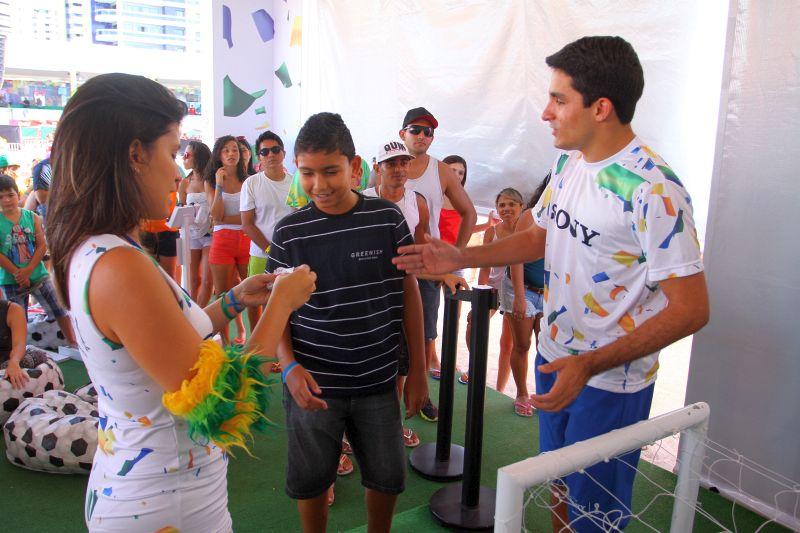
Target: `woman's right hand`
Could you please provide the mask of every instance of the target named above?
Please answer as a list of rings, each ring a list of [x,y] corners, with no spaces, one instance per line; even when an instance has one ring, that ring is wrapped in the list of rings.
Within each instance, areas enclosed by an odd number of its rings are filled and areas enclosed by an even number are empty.
[[[271,298],[277,298],[289,306],[293,310],[297,309],[307,302],[310,296],[316,288],[315,283],[317,276],[306,264],[295,268],[292,273],[278,276],[274,283]]]
[[[215,176],[216,180],[216,185],[218,186],[222,186],[224,185],[225,177],[226,176],[225,171],[223,167],[220,167],[216,172]]]

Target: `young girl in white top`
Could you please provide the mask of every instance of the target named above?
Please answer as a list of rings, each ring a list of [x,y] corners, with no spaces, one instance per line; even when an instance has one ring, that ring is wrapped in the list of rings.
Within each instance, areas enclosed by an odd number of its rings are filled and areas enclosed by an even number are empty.
[[[203,174],[211,156],[211,151],[202,141],[192,140],[188,145],[183,155],[183,165],[185,169],[190,171],[186,179],[182,180],[179,186],[179,204],[184,205],[197,205],[198,209],[194,223],[189,227],[190,237],[190,244],[189,290],[191,296],[200,306],[205,306],[209,301],[213,287],[210,268],[208,260],[211,243],[211,222],[209,205],[205,191]]]
[[[225,351],[210,338],[247,306],[267,304],[266,318],[255,327],[248,350],[272,357],[291,311],[304,303],[313,289],[315,276],[305,267],[280,278],[266,274],[249,278],[203,310],[139,247],[137,227],[141,219],[167,218],[169,193],[173,189],[181,121],[187,110],[166,88],[146,78],[124,74],[105,74],[92,78],[78,89],[64,109],[54,141],[53,177],[50,191],[47,231],[57,289],[71,313],[85,366],[99,395],[98,446],[87,488],[84,519],[90,532],[159,531],[231,532],[226,483],[227,459],[225,451],[234,446],[246,446],[250,429],[262,426],[267,394],[259,368],[261,360],[234,348]],[[275,281],[271,296],[267,286]]]
[[[500,223],[485,230],[483,243],[486,244],[509,236],[513,234],[523,206],[523,200],[520,193],[512,188],[505,188],[496,196],[496,210],[501,219]],[[503,314],[502,329],[500,341],[499,363],[496,389],[502,392],[506,385],[511,371],[510,358],[513,345],[511,326],[511,308],[503,309],[501,301],[501,310]],[[479,270],[478,284],[490,285],[502,293],[502,284],[506,276],[506,267],[484,267]],[[494,314],[493,309],[490,316]]]

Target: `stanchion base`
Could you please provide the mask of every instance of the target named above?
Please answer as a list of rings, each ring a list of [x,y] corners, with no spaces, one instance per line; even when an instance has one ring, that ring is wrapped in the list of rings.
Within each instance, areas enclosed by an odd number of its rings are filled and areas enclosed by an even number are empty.
[[[461,503],[462,493],[462,483],[457,483],[446,486],[434,493],[430,500],[430,510],[436,520],[446,527],[468,530],[489,530],[493,528],[494,522],[496,490],[491,488],[480,486],[479,503],[475,508],[464,508]]]
[[[450,449],[450,458],[446,461],[440,461],[436,459],[436,443],[427,443],[419,446],[409,455],[409,462],[412,468],[423,477],[435,481],[456,481],[461,479],[463,475],[464,449],[462,446],[451,444]]]

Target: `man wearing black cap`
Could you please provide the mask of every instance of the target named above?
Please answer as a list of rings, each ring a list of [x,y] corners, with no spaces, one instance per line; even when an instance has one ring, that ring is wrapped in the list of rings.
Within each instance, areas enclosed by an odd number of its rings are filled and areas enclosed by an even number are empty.
[[[433,140],[435,130],[438,126],[438,122],[432,114],[422,106],[408,111],[403,121],[403,126],[399,134],[413,158],[410,163],[406,188],[417,192],[425,198],[430,215],[429,220],[430,235],[439,238],[439,217],[445,195],[448,199],[462,218],[456,246],[464,248],[469,240],[477,218],[476,212],[470,199],[454,172],[445,164],[427,154]],[[423,308],[427,366],[438,366],[435,345],[440,294],[437,281],[419,280]],[[434,421],[438,420],[438,410],[430,401],[422,408],[421,415],[425,420]]]

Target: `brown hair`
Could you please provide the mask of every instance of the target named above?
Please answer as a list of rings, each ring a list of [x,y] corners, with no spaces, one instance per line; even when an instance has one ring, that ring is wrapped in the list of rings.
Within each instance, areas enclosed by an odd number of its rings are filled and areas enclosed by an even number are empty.
[[[52,260],[56,288],[65,306],[70,307],[67,272],[71,255],[87,236],[105,234],[123,235],[131,231],[144,217],[147,207],[129,158],[131,144],[138,139],[147,149],[174,124],[180,122],[186,113],[186,106],[163,86],[142,76],[113,73],[96,76],[81,86],[70,99],[65,107],[54,136],[52,164],[52,178],[49,197],[46,236]]]
[[[523,201],[522,195],[516,189],[509,187],[510,188],[505,188],[498,193],[496,197],[495,204],[497,204],[502,196],[506,196],[509,198],[522,205]]]
[[[239,181],[243,183],[248,176],[246,164],[241,152],[241,145],[237,138],[230,135],[226,135],[216,139],[215,143],[212,150],[210,158],[206,166],[204,174],[204,179],[213,187],[215,183],[216,175],[217,170],[223,166],[221,159],[222,151],[227,143],[231,142],[235,142],[239,151],[239,160],[236,167],[237,177]]]

